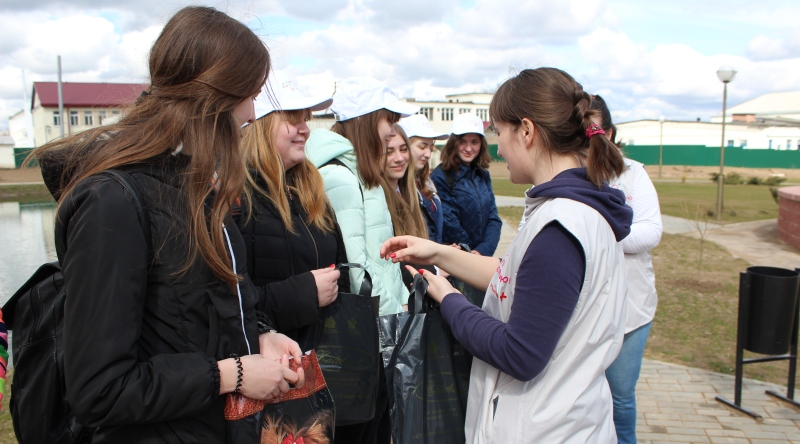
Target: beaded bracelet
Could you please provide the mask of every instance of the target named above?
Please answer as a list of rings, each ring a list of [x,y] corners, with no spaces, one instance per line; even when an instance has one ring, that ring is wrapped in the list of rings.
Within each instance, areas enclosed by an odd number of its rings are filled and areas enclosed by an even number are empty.
[[[243,366],[240,357],[236,354],[231,354],[231,356],[235,361],[238,369],[238,373],[236,386],[233,392],[234,396],[239,393],[242,386],[243,376]]]

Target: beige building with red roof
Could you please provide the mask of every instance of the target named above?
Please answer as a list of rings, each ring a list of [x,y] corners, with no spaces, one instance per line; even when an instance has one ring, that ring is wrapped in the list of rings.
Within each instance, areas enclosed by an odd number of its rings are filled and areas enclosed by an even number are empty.
[[[70,135],[103,125],[110,118],[118,117],[124,107],[134,102],[139,95],[149,86],[145,84],[80,83],[62,82],[64,117],[59,114],[58,91],[57,82],[34,82],[31,100],[31,111],[33,123],[34,146],[38,147],[59,137],[61,133],[61,119],[64,118],[64,135]]]

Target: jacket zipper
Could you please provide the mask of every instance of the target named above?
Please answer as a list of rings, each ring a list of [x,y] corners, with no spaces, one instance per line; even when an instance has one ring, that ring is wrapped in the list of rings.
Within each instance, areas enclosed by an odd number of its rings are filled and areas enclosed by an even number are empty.
[[[319,254],[317,245],[313,235],[308,227],[302,217],[300,219],[303,226],[305,228],[309,235],[314,245],[315,252],[316,256],[316,259],[317,269],[321,268],[319,261]]]
[[[302,216],[299,218],[303,226],[306,230],[310,237],[314,246],[316,259],[317,269],[321,268],[319,261],[319,254],[317,245],[313,235],[304,220]],[[294,200],[291,192],[287,189],[287,193],[290,200]]]

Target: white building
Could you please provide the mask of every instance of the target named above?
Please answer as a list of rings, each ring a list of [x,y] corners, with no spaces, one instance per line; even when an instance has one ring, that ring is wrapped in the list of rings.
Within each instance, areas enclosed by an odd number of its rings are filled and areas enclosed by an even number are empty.
[[[412,99],[402,99],[405,101],[420,107],[420,113],[426,116],[435,130],[448,134],[454,116],[460,114],[471,113],[476,115],[482,120],[487,123],[491,121],[489,114],[489,107],[493,94],[487,93],[465,93],[446,95],[444,101],[427,101]]]
[[[64,114],[64,135],[70,135],[103,125],[108,118],[119,115],[122,109],[134,101],[149,85],[142,84],[83,83],[63,82],[62,87]],[[33,123],[33,146],[38,147],[61,136],[61,125],[62,117],[59,112],[57,82],[34,82],[31,103],[31,112]],[[24,126],[24,111],[11,116],[10,123],[15,129],[12,135],[15,141],[23,137],[30,137],[29,133],[25,135],[20,128]]]
[[[759,119],[777,119],[782,120],[786,119],[800,123],[800,91],[794,91],[790,92],[779,92],[766,94],[727,109],[726,116],[726,122],[734,122],[738,121],[749,122],[753,122]],[[711,118],[712,122],[722,122],[721,112]]]
[[[14,145],[14,141],[8,134],[4,133],[0,133],[0,168],[4,169],[6,168],[11,169],[15,168]]]
[[[725,146],[757,149],[800,150],[800,91],[794,92],[770,93],[729,108],[726,112]],[[711,122],[674,121],[642,120],[618,124],[618,141],[631,145],[699,145],[719,147],[722,141],[722,113],[711,117]]]
[[[714,147],[720,147],[722,132],[721,123],[704,122],[666,121],[662,124],[657,120],[640,120],[616,125],[618,130],[617,141],[630,145],[702,145]],[[756,122],[731,122],[726,124],[725,132],[726,146],[758,149],[795,150],[800,149],[800,123],[761,119]]]

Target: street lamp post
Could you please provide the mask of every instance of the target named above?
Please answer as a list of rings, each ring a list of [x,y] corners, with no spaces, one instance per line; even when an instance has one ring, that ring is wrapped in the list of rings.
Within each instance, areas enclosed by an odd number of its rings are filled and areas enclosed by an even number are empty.
[[[737,72],[731,67],[727,65],[723,65],[717,72],[718,79],[724,83],[723,96],[722,119],[722,137],[720,151],[720,171],[717,180],[718,183],[717,198],[716,217],[718,220],[722,218],[723,204],[724,167],[725,133],[727,98],[727,84],[733,80]]]
[[[659,119],[660,125],[660,136],[659,159],[659,170],[658,174],[659,180],[662,176],[663,153],[663,125],[665,121],[665,117],[660,115]]]

